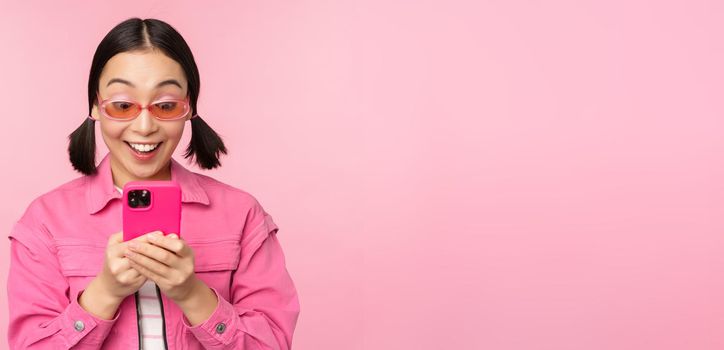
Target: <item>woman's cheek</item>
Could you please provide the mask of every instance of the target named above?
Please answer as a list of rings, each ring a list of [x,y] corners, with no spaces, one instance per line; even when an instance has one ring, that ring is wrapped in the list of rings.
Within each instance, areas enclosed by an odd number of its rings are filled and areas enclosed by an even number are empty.
[[[101,122],[101,126],[100,128],[103,135],[107,141],[115,141],[122,142],[121,137],[123,130],[121,123],[115,123],[118,125],[114,125],[107,122]]]
[[[183,133],[184,127],[182,123],[180,126],[172,127],[168,128],[166,133],[168,138],[167,141],[169,144],[174,146],[179,143],[183,135]]]

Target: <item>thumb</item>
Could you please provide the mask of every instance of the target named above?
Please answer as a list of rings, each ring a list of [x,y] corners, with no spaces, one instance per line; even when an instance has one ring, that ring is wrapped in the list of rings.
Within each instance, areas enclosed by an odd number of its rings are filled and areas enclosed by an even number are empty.
[[[116,233],[115,233],[110,236],[108,242],[109,245],[112,244],[122,243],[123,241],[123,232],[121,231]]]

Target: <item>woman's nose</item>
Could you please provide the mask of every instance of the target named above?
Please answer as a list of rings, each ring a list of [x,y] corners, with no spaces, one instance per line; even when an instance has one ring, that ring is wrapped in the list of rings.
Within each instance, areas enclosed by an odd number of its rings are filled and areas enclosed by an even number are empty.
[[[140,113],[140,114],[134,121],[132,125],[133,130],[142,135],[146,135],[151,134],[158,129],[158,125],[155,118],[149,111],[146,107]]]

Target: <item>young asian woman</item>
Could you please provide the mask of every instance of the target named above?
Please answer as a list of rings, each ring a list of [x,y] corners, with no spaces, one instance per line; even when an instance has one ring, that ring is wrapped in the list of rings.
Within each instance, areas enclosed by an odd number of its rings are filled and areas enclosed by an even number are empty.
[[[191,138],[184,155],[206,170],[221,166],[219,155],[228,153],[221,138],[199,115],[197,107],[200,85],[199,72],[188,44],[174,28],[161,20],[132,18],[115,26],[100,42],[93,57],[88,84],[89,115],[69,137],[68,150],[72,166],[82,175],[34,199],[10,232],[10,266],[8,281],[9,320],[8,339],[11,349],[290,349],[300,309],[296,288],[286,268],[285,259],[277,234],[279,228],[253,194],[185,168],[171,156],[179,143],[187,120],[191,125]],[[182,235],[152,232],[127,242],[122,239],[122,186],[133,180],[174,180],[182,188]],[[109,152],[96,164],[95,124],[97,123]]]

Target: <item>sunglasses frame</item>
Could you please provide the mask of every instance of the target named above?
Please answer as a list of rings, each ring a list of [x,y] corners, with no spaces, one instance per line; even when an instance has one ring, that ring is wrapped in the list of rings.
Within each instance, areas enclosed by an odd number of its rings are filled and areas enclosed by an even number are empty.
[[[189,98],[181,99],[163,99],[152,102],[145,106],[142,105],[136,101],[130,99],[118,98],[110,98],[103,100],[101,100],[99,95],[97,95],[98,104],[98,108],[101,114],[103,114],[108,119],[116,121],[131,121],[137,118],[141,114],[144,109],[148,110],[151,115],[158,120],[163,121],[173,121],[183,119],[188,114],[190,107]],[[184,111],[180,116],[172,119],[160,118],[147,108],[158,102],[178,102],[183,104]],[[106,111],[106,105],[113,102],[122,102],[120,101],[133,104],[140,107],[138,114],[137,114],[131,118],[116,118],[109,115]],[[193,115],[191,118],[197,117],[199,115]]]

